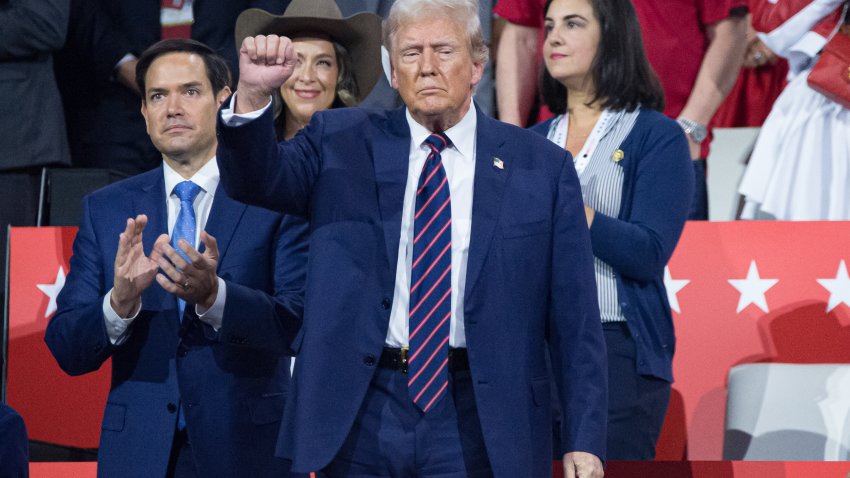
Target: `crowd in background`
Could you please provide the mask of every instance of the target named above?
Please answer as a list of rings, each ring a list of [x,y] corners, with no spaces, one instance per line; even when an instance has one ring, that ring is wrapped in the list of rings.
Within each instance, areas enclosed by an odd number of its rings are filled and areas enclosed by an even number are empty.
[[[242,0],[234,2],[203,2],[191,7],[192,2],[109,2],[97,0],[3,0],[0,4],[0,24],[4,25],[0,52],[4,123],[17,133],[5,135],[0,144],[0,185],[20,200],[0,210],[0,223],[31,226],[36,219],[41,166],[104,168],[123,178],[158,166],[160,157],[145,133],[133,74],[138,54],[161,38],[184,35],[205,43],[224,56],[237,72],[233,27],[238,14],[248,8],[261,8],[276,15],[284,12],[289,0]],[[633,0],[651,65],[660,78],[666,98],[665,115],[691,123],[697,131],[689,135],[692,157],[695,161],[697,188],[690,218],[706,220],[705,163],[711,139],[710,127],[760,126],[786,82],[788,67],[782,52],[774,52],[756,36],[776,28],[810,1],[730,0]],[[475,96],[478,106],[489,115],[517,125],[530,126],[552,116],[537,94],[543,39],[543,0],[487,0],[480,2],[482,24],[495,53]],[[362,107],[391,108],[401,103],[383,74]],[[393,0],[352,0],[339,3],[345,17],[365,10],[385,17]],[[173,26],[161,24],[167,7],[172,10]],[[814,31],[828,37],[828,27]],[[28,81],[20,81],[16,74],[26,75]],[[833,214],[822,218],[841,219]]]

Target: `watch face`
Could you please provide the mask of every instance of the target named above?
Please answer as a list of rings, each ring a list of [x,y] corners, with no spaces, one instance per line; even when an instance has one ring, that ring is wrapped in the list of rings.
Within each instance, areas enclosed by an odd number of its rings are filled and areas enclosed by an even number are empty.
[[[705,140],[707,136],[707,130],[703,127],[699,126],[692,129],[690,134],[696,142],[701,142]]]

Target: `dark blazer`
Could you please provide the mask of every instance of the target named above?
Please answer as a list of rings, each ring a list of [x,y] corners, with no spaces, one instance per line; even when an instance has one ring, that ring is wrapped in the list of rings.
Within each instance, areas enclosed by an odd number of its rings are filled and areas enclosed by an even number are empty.
[[[562,402],[567,413],[564,450],[585,450],[604,458],[607,398],[606,357],[597,304],[591,250],[577,177],[566,152],[532,133],[491,119],[479,112],[472,223],[464,303],[466,340],[478,411],[492,467],[497,477],[550,476],[551,468],[550,383],[544,352],[548,338]],[[304,326],[293,347],[299,353],[277,452],[294,460],[294,470],[320,470],[333,458],[348,434],[376,368],[386,337],[393,293],[411,136],[403,108],[388,112],[341,108],[314,114],[310,125],[292,140],[276,145],[273,136],[271,111],[244,126],[228,127],[219,122],[219,161],[222,184],[231,196],[265,207],[309,215],[312,231]],[[500,158],[503,169],[493,165]]]
[[[52,59],[53,53],[61,48],[65,41],[69,15],[69,0],[9,0],[0,2],[0,130],[2,134],[0,141],[0,171],[56,164],[68,164],[70,160],[61,101],[54,76]]]
[[[0,478],[24,478],[29,476],[28,441],[26,428],[22,417],[13,409],[4,403],[0,403]]]
[[[654,376],[672,382],[672,361],[675,350],[675,337],[671,311],[663,281],[664,269],[675,248],[683,229],[693,196],[694,176],[685,136],[677,123],[656,111],[642,109],[631,132],[619,147],[625,154],[620,163],[624,173],[622,199],[619,215],[616,219],[597,212],[590,230],[594,255],[611,266],[616,277],[618,293],[629,329],[636,345],[638,374]],[[530,128],[545,136],[553,119]]]
[[[222,328],[217,332],[199,320],[192,305],[186,307],[181,326],[176,298],[163,290],[155,281],[142,295],[143,308],[131,326],[130,337],[121,346],[112,346],[105,329],[101,300],[113,285],[113,266],[118,240],[128,218],[145,212],[150,220],[143,234],[145,252],[149,254],[156,237],[168,231],[162,168],[108,186],[87,197],[66,283],[58,298],[58,310],[48,325],[45,340],[62,369],[73,376],[97,370],[105,360],[112,357],[112,380],[103,420],[99,454],[99,476],[144,477],[164,476],[177,420],[177,403],[182,399],[188,431],[200,476],[287,476],[285,463],[273,454],[289,383],[290,343],[300,324],[306,248],[286,247],[305,229],[290,229],[281,215],[233,201],[218,187],[206,226],[207,232],[216,237],[220,253],[217,275],[226,281],[227,293]]]

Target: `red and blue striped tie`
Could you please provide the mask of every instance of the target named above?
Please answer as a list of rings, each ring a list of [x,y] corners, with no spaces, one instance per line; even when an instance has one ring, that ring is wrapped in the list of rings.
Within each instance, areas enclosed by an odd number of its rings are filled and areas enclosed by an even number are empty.
[[[409,395],[418,408],[425,412],[432,408],[446,393],[448,375],[447,370],[451,309],[451,199],[448,181],[441,159],[441,151],[452,144],[447,136],[440,133],[434,133],[424,141],[431,150],[419,178],[415,204],[413,251],[411,273],[409,323]]]

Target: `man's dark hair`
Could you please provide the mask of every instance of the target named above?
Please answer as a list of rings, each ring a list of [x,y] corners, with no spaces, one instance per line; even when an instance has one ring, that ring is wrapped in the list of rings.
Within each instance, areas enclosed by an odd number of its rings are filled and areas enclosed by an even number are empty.
[[[602,107],[617,111],[621,110],[632,111],[639,106],[660,111],[664,110],[664,94],[660,81],[647,60],[638,19],[630,0],[590,0],[596,18],[600,25],[600,40],[596,54],[591,65],[591,73],[596,89],[595,96],[590,103],[600,101]],[[540,79],[540,89],[544,102],[554,114],[564,114],[567,109],[567,91],[565,86],[551,76],[544,64]],[[547,0],[544,10],[545,14],[553,0]]]
[[[143,102],[145,99],[145,77],[152,63],[161,56],[173,53],[181,53],[195,54],[203,58],[207,75],[212,87],[213,95],[217,95],[225,87],[231,87],[231,73],[226,60],[205,44],[191,39],[167,39],[155,43],[142,53],[137,64],[135,77],[136,83],[142,93]]]

